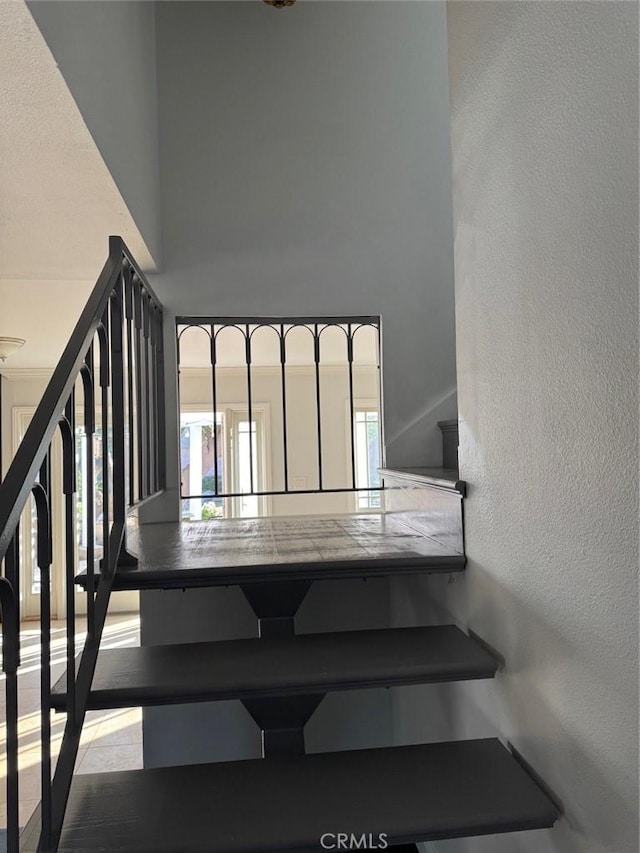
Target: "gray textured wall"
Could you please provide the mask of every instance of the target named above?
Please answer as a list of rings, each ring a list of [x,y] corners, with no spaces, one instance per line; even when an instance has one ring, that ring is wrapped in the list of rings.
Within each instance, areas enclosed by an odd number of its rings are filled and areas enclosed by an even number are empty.
[[[153,283],[171,311],[188,313],[329,315],[377,313],[383,314],[387,460],[400,464],[438,463],[441,455],[436,420],[455,413],[455,357],[445,4],[404,2],[346,3],[306,2],[280,12],[259,3],[160,3],[156,14],[165,268]]]
[[[631,3],[452,2],[449,8],[461,476],[470,483],[465,515],[469,570],[452,585],[438,579],[397,584],[393,608],[396,621],[457,618],[493,645],[506,659],[506,669],[494,682],[453,686],[411,697],[405,690],[394,707],[398,738],[498,736],[511,740],[563,802],[567,815],[550,831],[436,843],[437,853],[638,853],[638,622],[638,443],[637,358],[638,328],[638,6]]]

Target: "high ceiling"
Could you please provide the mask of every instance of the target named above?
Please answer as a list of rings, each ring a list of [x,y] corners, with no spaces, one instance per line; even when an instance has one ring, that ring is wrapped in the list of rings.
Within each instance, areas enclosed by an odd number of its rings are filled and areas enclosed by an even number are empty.
[[[54,59],[24,2],[1,2],[0,7],[0,76],[2,96],[0,100],[0,279],[63,280],[95,280],[107,255],[107,238],[110,233],[121,234],[145,268],[153,268],[153,261],[60,73]]]
[[[23,1],[0,3],[0,250],[0,335],[26,338],[28,344],[6,362],[6,368],[53,367],[108,254],[108,234],[121,234],[143,266],[152,270],[155,264],[94,142],[45,41]]]

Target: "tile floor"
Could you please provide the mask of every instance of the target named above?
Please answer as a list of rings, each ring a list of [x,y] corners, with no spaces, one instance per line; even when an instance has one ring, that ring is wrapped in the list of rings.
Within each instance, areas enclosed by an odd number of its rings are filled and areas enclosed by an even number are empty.
[[[19,677],[19,716],[20,825],[24,825],[40,800],[40,704],[39,626],[37,622],[24,622],[21,627],[22,645],[22,664]],[[106,772],[110,770],[136,769],[142,767],[142,712],[140,708],[106,711],[91,711],[87,713],[76,764],[76,773]],[[116,614],[108,618],[102,640],[102,648],[139,645],[139,616],[132,614]],[[0,829],[6,828],[6,809],[5,698],[4,685],[0,684]],[[52,684],[62,675],[65,669],[66,630],[65,622],[53,622],[52,627]],[[64,715],[52,714],[52,748],[54,761],[60,746],[65,719]],[[81,648],[86,621],[80,618],[77,623],[76,643]]]

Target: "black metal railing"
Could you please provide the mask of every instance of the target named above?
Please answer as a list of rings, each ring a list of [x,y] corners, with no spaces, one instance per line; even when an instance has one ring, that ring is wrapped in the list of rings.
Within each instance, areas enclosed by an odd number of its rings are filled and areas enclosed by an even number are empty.
[[[162,307],[121,238],[111,237],[108,258],[0,488],[0,560],[4,560],[4,572],[0,580],[0,604],[2,619],[2,666],[5,676],[6,704],[7,805],[7,853],[19,853],[19,750],[18,677],[20,662],[20,611],[21,551],[30,532],[21,529],[21,518],[33,495],[37,523],[36,560],[39,571],[40,613],[40,681],[41,821],[38,849],[42,853],[57,850],[114,575],[118,567],[135,561],[126,551],[125,526],[128,509],[160,492],[165,484],[163,333]],[[54,762],[51,741],[51,584],[54,544],[63,542],[66,608],[67,715],[59,755]],[[86,526],[87,630],[82,654],[76,662],[76,614],[73,583],[78,569],[77,521],[77,417],[82,419],[86,442],[86,475],[82,497]],[[58,431],[62,440],[61,494],[56,495],[51,446]],[[101,431],[101,507],[97,507],[94,442]],[[64,510],[64,527],[58,531],[52,524],[52,506],[61,499]],[[101,532],[101,550],[95,543]]]
[[[383,485],[360,482],[357,475],[356,454],[356,393],[354,370],[357,366],[356,343],[366,329],[373,339],[367,365],[376,369],[375,408],[379,413],[381,395],[380,376],[381,323],[378,315],[342,317],[205,317],[183,316],[176,319],[179,384],[184,362],[183,343],[185,334],[192,329],[202,330],[208,338],[207,367],[210,372],[210,408],[213,450],[211,488],[205,492],[199,487],[182,482],[181,495],[182,500],[280,496],[293,494],[310,495],[349,492],[379,492]],[[247,450],[249,473],[248,481],[242,489],[221,477],[218,424],[224,406],[220,401],[220,380],[226,369],[221,337],[227,330],[236,330],[242,338],[242,346],[235,356],[242,359],[240,370],[244,377],[243,393],[250,433]],[[271,430],[271,446],[281,445],[282,469],[279,473],[281,488],[260,487],[252,438],[254,415],[260,397],[256,401],[254,374],[256,367],[255,338],[263,329],[275,334],[275,344],[269,365],[278,375],[281,432],[278,436]],[[323,338],[331,330],[338,330],[337,336],[341,341],[339,357],[334,351],[330,366],[344,369],[349,421],[347,462],[341,481],[329,485],[326,478],[323,433],[324,404],[321,379],[323,368],[328,366],[322,356]],[[309,382],[313,389],[308,399],[313,399],[314,435],[292,436],[289,414],[293,402],[288,391],[287,374],[292,365],[289,353],[289,342],[294,330],[302,330],[309,340],[308,354]],[[290,466],[290,445],[294,437],[314,454],[317,486],[312,489],[292,484]],[[379,417],[377,424],[379,432],[377,441],[379,454],[382,447],[381,422]],[[182,410],[182,395],[179,387],[179,395]],[[299,359],[294,366],[301,366]]]

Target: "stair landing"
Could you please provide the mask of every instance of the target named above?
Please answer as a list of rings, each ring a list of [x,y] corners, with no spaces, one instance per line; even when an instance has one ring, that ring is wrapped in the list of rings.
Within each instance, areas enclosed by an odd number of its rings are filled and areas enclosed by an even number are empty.
[[[395,514],[368,513],[339,516],[285,517],[235,520],[227,519],[198,522],[148,524],[128,531],[128,548],[139,560],[136,568],[118,570],[113,589],[133,589],[176,588],[278,580],[313,580],[429,572],[462,571],[465,565],[465,556],[404,524]],[[86,575],[80,575],[76,581],[81,585],[86,584]]]

